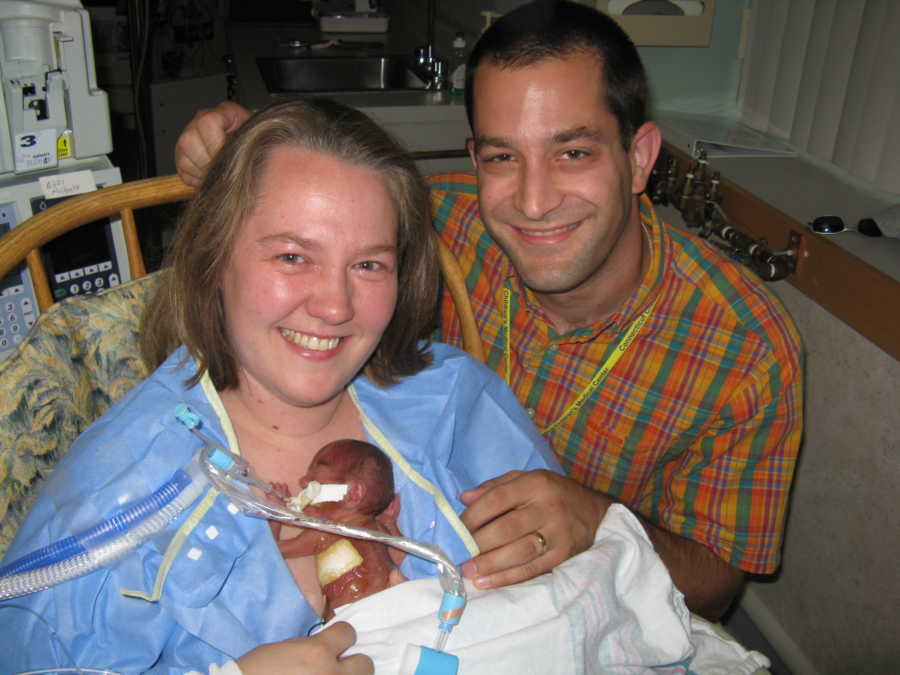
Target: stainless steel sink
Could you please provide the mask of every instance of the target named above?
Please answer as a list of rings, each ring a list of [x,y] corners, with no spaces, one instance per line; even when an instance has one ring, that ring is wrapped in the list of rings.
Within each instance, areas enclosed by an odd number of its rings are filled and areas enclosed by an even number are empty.
[[[410,60],[399,56],[345,56],[257,57],[257,63],[268,91],[272,93],[287,92],[315,92],[360,91],[411,89],[424,89],[424,83],[409,68]]]

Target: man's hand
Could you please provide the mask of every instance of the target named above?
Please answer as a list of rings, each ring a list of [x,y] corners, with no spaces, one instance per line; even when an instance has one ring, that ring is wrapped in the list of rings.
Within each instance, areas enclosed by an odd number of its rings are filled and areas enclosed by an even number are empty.
[[[314,636],[297,638],[263,645],[252,650],[236,661],[243,675],[369,675],[374,672],[373,663],[368,656],[357,654],[342,659],[340,655],[356,642],[355,630],[346,622],[338,622]]]
[[[177,172],[184,182],[191,186],[196,187],[200,184],[208,169],[212,159],[224,143],[228,134],[242,125],[250,116],[250,111],[231,101],[224,101],[213,108],[199,110],[188,125],[182,132],[176,144],[175,153],[175,160]]]
[[[613,499],[549,471],[512,472],[486,482],[475,489],[462,493],[461,500],[469,507],[461,516],[483,553],[462,565],[463,574],[481,588],[499,587],[529,579],[545,572],[591,546],[600,523]],[[683,593],[688,608],[712,621],[719,620],[743,586],[744,574],[726,563],[700,543],[678,536],[660,528],[638,515],[654,546],[667,568],[677,588]]]
[[[461,517],[472,533],[482,553],[462,566],[463,573],[479,588],[499,587],[523,581],[549,571],[554,567],[591,546],[602,518],[612,501],[604,495],[592,491],[572,480],[544,469],[528,472],[514,471],[485,482],[477,488],[462,493],[461,499],[468,507]]]

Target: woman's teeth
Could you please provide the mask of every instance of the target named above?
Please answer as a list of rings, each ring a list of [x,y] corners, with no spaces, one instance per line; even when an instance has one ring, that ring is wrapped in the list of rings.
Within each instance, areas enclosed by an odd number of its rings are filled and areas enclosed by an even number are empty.
[[[281,327],[280,332],[283,337],[297,345],[312,351],[328,351],[336,348],[339,344],[340,338],[321,338],[293,331]]]

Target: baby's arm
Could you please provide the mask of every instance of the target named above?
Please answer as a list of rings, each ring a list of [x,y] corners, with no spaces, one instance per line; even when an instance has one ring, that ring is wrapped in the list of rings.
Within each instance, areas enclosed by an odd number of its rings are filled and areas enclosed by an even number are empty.
[[[307,556],[317,553],[324,549],[337,536],[315,530],[306,528],[300,530],[299,534],[295,537],[287,539],[278,540],[277,544],[284,558],[291,558]]]

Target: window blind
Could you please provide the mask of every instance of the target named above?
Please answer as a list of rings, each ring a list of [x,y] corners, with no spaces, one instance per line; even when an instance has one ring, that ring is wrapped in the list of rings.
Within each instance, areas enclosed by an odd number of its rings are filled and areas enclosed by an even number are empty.
[[[738,117],[744,123],[788,141],[798,149],[836,166],[884,191],[900,193],[900,2],[893,0],[754,0],[738,102]]]

